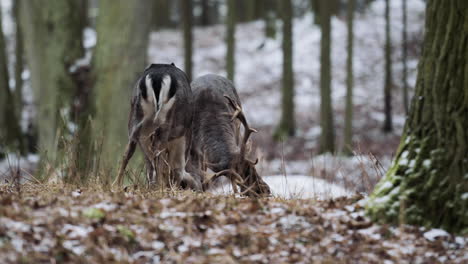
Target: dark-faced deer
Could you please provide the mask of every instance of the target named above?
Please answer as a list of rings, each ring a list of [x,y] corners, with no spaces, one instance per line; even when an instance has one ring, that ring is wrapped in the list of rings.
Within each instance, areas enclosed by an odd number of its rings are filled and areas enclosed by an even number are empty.
[[[192,114],[193,114],[191,101],[192,94],[188,79],[185,73],[172,64],[151,64],[144,72],[135,85],[131,100],[131,107],[128,126],[129,139],[119,172],[114,184],[122,185],[126,166],[133,155],[138,144],[144,154],[147,174],[147,179],[150,184],[156,182],[156,178],[163,175],[157,175],[157,158],[160,153],[167,151],[167,162],[173,179],[164,179],[158,182],[171,182],[181,187],[202,191],[201,179],[194,178],[185,170],[191,131]]]
[[[256,162],[251,161],[247,158],[246,147],[251,133],[256,131],[249,126],[242,110],[240,100],[233,83],[224,77],[210,74],[198,78],[192,82],[194,114],[192,132],[192,142],[188,169],[194,174],[205,175],[208,168],[217,173],[210,179],[204,179],[204,189],[208,188],[211,182],[221,176],[226,176],[233,181],[233,188],[235,192],[237,184],[240,188],[242,193],[249,196],[261,196],[270,194],[269,186],[259,176],[255,168]],[[241,123],[244,127],[244,132],[241,136]]]

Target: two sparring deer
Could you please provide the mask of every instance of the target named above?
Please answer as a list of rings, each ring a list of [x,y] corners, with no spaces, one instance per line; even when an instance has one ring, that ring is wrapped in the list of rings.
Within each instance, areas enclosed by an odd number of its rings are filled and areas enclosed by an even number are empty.
[[[167,150],[167,159],[166,163],[170,169],[170,178],[159,182],[169,182],[178,187],[200,191],[206,191],[212,182],[221,176],[226,176],[232,181],[234,191],[238,185],[243,194],[250,196],[269,195],[270,191],[268,186],[260,177],[256,171],[254,163],[246,158],[246,145],[250,135],[254,130],[250,128],[242,111],[239,98],[235,89],[231,82],[222,77],[214,75],[207,75],[199,78],[192,83],[192,90],[186,74],[172,64],[152,64],[146,69],[134,88],[131,103],[131,108],[128,126],[129,139],[119,172],[114,184],[122,184],[125,169],[138,144],[144,154],[148,183],[155,183],[157,178],[163,175],[156,175],[158,157]],[[214,176],[207,179],[207,168],[215,172]],[[240,124],[244,125],[244,134],[242,140]]]

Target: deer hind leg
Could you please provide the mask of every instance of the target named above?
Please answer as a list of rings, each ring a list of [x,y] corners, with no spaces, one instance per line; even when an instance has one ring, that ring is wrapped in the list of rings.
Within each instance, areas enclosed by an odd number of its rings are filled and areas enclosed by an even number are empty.
[[[132,157],[135,151],[137,143],[135,141],[131,140],[130,140],[127,145],[119,171],[117,178],[115,180],[112,185],[115,186],[115,185],[120,186],[123,184],[123,179],[125,171],[126,168],[129,161]]]
[[[186,160],[185,156],[186,148],[186,143],[185,136],[178,138],[169,142],[169,163],[171,167],[171,172],[177,185],[185,189],[188,188],[197,191],[202,191],[202,187],[201,182],[197,180],[189,174],[186,170]]]
[[[145,159],[146,175],[148,185],[152,185],[152,184],[156,183],[156,171],[154,166],[152,162],[149,158],[145,156]]]

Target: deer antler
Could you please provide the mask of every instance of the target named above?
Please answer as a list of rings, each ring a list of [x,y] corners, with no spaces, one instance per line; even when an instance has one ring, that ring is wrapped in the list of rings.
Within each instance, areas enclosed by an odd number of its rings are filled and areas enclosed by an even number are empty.
[[[245,159],[245,151],[247,142],[251,134],[252,133],[256,133],[257,131],[249,126],[247,121],[243,113],[242,109],[233,99],[226,95],[223,96],[228,100],[228,101],[235,111],[233,115],[232,116],[231,120],[232,122],[236,118],[240,120],[243,125],[245,129],[244,137],[242,141],[240,154],[241,158]]]

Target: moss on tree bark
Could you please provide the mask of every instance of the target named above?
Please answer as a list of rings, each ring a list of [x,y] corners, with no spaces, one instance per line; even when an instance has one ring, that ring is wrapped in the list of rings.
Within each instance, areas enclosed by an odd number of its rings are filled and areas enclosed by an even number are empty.
[[[38,107],[38,112],[36,122],[39,134],[39,149],[48,160],[55,160],[59,140],[57,136],[73,132],[67,130],[72,96],[76,89],[76,84],[71,77],[69,69],[74,62],[83,55],[81,17],[76,11],[79,7],[79,1],[69,0],[52,0],[45,3],[40,0],[33,0],[29,1],[19,1],[21,28],[23,33],[28,65],[31,72],[31,84],[33,89],[35,101]]]
[[[430,0],[427,7],[424,48],[418,69],[418,76],[415,95],[412,101],[410,112],[396,157],[390,169],[375,189],[367,206],[368,213],[374,220],[393,223],[405,223],[444,228],[450,231],[468,233],[468,76],[468,2],[464,0],[443,1],[439,0]]]
[[[139,75],[147,65],[147,51],[152,18],[151,13],[153,9],[151,5],[153,1],[148,2],[119,0],[100,0],[99,12],[97,24],[97,32],[98,38],[94,58],[93,67],[95,82],[93,93],[95,108],[95,117],[93,122],[94,138],[96,142],[97,157],[100,168],[114,168],[128,140],[127,133],[128,116],[130,108],[131,91]]]

